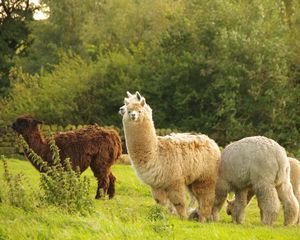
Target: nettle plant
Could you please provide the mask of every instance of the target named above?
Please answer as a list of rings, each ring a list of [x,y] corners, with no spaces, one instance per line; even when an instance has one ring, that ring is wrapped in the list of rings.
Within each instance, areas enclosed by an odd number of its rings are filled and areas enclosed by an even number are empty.
[[[28,154],[29,152],[29,157],[40,167],[41,175],[40,183],[41,195],[41,202],[47,205],[53,205],[69,213],[80,213],[84,215],[91,213],[94,208],[93,201],[90,195],[90,180],[85,176],[81,178],[79,168],[75,171],[71,168],[70,159],[67,158],[63,161],[60,160],[59,149],[55,143],[54,138],[51,138],[49,142],[52,155],[52,160],[51,165],[46,162],[30,148],[25,140],[21,136],[19,140],[21,145]]]
[[[15,174],[15,175],[10,172],[6,158],[2,154],[1,158],[3,165],[4,172],[3,173],[3,177],[0,182],[1,186],[0,195],[0,203],[5,203],[16,207],[21,208],[27,211],[33,210],[36,206],[36,192],[32,189],[31,185],[25,175],[21,173]]]

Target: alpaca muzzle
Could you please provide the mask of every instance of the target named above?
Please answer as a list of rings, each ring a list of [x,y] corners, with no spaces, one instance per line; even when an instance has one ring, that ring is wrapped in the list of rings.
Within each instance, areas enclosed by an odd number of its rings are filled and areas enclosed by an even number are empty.
[[[130,118],[132,121],[136,121],[138,117],[138,114],[136,112],[132,112],[131,114],[130,112]]]

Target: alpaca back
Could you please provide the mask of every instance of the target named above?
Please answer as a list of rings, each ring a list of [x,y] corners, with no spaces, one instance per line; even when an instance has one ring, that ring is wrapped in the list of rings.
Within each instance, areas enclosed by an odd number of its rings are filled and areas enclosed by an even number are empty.
[[[225,148],[221,155],[220,172],[219,174],[221,178],[231,183],[232,187],[239,189],[252,186],[252,184],[262,181],[277,185],[281,184],[289,175],[289,165],[285,150],[275,141],[261,136],[256,136],[254,137],[248,137],[230,144]]]
[[[154,162],[159,164],[152,164],[150,163],[140,170],[139,175],[144,181],[152,186],[161,187],[166,187],[175,181],[180,180],[187,186],[196,180],[201,179],[212,182],[216,180],[220,156],[220,151],[216,143],[211,139],[205,135],[194,135],[185,133],[183,134],[174,134],[162,137],[158,137],[158,145],[157,160]]]

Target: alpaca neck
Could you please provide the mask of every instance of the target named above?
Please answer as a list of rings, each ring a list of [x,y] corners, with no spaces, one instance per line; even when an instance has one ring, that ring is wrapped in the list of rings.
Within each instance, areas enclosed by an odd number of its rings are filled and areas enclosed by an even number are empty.
[[[137,123],[133,122],[128,119],[123,121],[126,140],[127,147],[130,157],[134,164],[141,164],[146,163],[150,161],[153,163],[156,159],[157,149],[158,144],[154,124],[150,117],[145,117],[142,122]]]
[[[43,156],[46,151],[45,150],[48,146],[47,142],[45,140],[41,134],[38,130],[25,134],[23,136],[29,147],[38,155],[45,161],[45,156]],[[40,169],[38,165],[34,162],[27,152],[25,150],[25,154],[29,161],[33,164],[35,168],[39,170]]]

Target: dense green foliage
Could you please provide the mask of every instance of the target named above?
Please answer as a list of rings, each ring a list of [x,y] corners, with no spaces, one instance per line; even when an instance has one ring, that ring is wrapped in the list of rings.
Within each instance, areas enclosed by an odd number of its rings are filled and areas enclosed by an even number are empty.
[[[252,200],[246,211],[245,223],[241,225],[232,224],[224,209],[221,211],[220,222],[216,223],[206,223],[202,224],[195,222],[185,220],[181,220],[176,216],[171,215],[164,209],[156,205],[151,195],[151,190],[137,178],[131,166],[125,165],[114,165],[113,171],[117,179],[116,186],[116,196],[111,200],[93,200],[95,205],[95,213],[87,216],[79,216],[75,214],[66,214],[60,210],[49,207],[40,208],[33,211],[26,211],[21,208],[14,207],[5,203],[0,203],[0,239],[62,239],[66,240],[70,239],[105,239],[109,240],[116,239],[184,239],[188,240],[197,239],[202,240],[212,239],[233,240],[260,239],[269,240],[273,239],[288,240],[298,240],[300,236],[299,226],[295,226],[283,227],[283,215],[281,210],[280,217],[273,227],[262,226],[259,222],[259,211],[256,200]],[[8,159],[8,168],[11,169],[13,175],[21,171],[29,180],[34,188],[38,188],[40,174],[27,162],[14,159]],[[86,170],[83,175],[93,180],[93,175],[92,171]],[[96,186],[96,181],[91,181],[91,192]],[[3,174],[2,164],[0,164],[0,175]]]
[[[0,124],[7,124],[18,115],[29,112],[48,123],[67,124],[85,124],[97,122],[102,125],[114,125],[121,128],[121,120],[117,112],[123,101],[126,90],[134,91],[139,90],[146,98],[153,110],[154,121],[158,128],[168,128],[206,133],[223,146],[229,142],[250,135],[265,135],[276,140],[292,152],[299,152],[300,132],[300,109],[298,105],[300,98],[300,4],[298,0],[281,1],[277,0],[254,1],[220,0],[205,1],[115,0],[108,1],[100,0],[77,1],[71,0],[43,0],[50,8],[49,20],[41,21],[34,21],[28,25],[31,32],[30,37],[33,43],[27,48],[26,55],[15,56],[15,67],[10,70],[10,86],[9,95],[0,102]]]
[[[13,0],[5,1],[1,0],[0,3],[0,70],[0,96],[2,96],[6,93],[9,86],[9,71],[15,64],[14,58],[17,56],[25,56],[27,48],[30,44],[29,36],[30,32],[29,28],[27,24],[33,21],[33,13],[36,7],[27,0]]]

